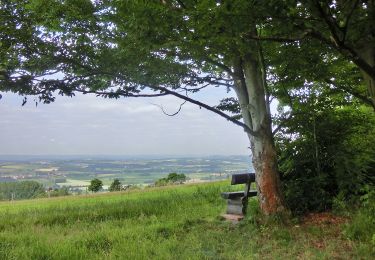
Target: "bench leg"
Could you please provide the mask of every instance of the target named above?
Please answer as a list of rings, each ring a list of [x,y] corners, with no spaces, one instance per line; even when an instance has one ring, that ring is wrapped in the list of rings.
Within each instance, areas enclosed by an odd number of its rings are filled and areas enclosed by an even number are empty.
[[[238,198],[234,199],[228,199],[227,202],[227,211],[226,213],[228,214],[243,215],[243,205],[242,200],[241,198]]]
[[[226,213],[229,214],[241,215],[245,215],[246,213],[248,203],[248,199],[246,198],[238,198],[234,199],[228,199],[227,202],[227,209]]]

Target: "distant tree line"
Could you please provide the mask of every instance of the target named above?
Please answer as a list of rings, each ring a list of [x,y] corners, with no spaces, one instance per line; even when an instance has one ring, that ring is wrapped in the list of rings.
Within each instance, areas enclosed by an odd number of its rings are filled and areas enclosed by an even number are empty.
[[[55,188],[55,189],[50,188],[46,190],[44,186],[40,183],[36,181],[21,181],[17,182],[0,182],[0,200],[18,200],[38,198],[49,197],[54,197],[72,195],[68,187]]]
[[[71,195],[71,192],[69,191],[69,187],[60,187],[62,188],[54,189],[49,189],[47,195],[49,197],[53,197],[66,196]]]
[[[19,182],[8,182],[0,183],[0,200],[13,200],[28,199],[33,198],[40,197],[45,195],[45,189],[43,185],[35,181],[23,181]]]
[[[164,186],[174,184],[180,184],[184,183],[187,179],[186,175],[184,174],[180,174],[173,172],[174,173],[169,173],[167,177],[159,179],[152,185],[150,186]],[[134,185],[123,185],[119,179],[114,179],[112,183],[110,185],[108,189],[108,191],[113,192],[118,191],[122,191],[130,189],[135,189],[139,188],[138,186]],[[94,193],[101,191],[103,188],[103,182],[99,179],[96,178],[91,180],[90,184],[88,187],[88,191],[90,191]]]

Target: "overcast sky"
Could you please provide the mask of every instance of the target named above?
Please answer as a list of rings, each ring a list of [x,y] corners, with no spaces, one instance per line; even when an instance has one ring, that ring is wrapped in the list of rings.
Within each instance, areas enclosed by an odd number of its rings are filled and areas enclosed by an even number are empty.
[[[171,117],[166,116],[153,103],[163,105],[167,112],[173,113],[177,110],[181,101],[173,97],[168,97],[148,99],[125,99],[111,100],[100,98],[90,95],[81,95],[71,98],[59,96],[54,103],[47,105],[40,104],[36,107],[31,97],[27,104],[22,107],[22,97],[8,93],[3,93],[0,102],[0,155],[165,155],[174,155],[178,156],[189,155],[249,155],[247,136],[241,128],[210,112],[190,104],[185,104],[182,110],[177,116]],[[198,94],[194,97],[212,104],[217,104],[218,100],[227,94],[225,89],[215,89]]]

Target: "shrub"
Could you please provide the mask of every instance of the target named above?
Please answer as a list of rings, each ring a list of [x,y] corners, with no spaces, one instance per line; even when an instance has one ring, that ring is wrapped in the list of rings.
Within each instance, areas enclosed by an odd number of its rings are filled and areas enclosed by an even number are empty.
[[[375,193],[375,187],[368,186],[365,188],[368,192],[363,196],[361,198],[362,203],[361,208],[357,211],[352,220],[349,224],[347,224],[344,230],[344,234],[350,239],[355,240],[359,240],[369,244],[373,244],[375,246]]]
[[[330,107],[322,109],[318,109],[301,114],[305,119],[298,118],[290,121],[281,134],[276,137],[276,142],[279,153],[279,167],[288,205],[295,214],[301,214],[308,211],[323,211],[331,208],[336,197],[336,205],[339,200],[346,202],[352,202],[358,201],[359,197],[365,194],[363,187],[367,184],[374,183],[375,161],[375,120],[374,113],[367,108],[359,107]]]

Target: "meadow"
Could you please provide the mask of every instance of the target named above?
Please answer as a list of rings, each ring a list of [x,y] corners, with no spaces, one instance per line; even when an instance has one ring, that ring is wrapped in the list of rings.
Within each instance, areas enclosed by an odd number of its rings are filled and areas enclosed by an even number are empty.
[[[264,220],[259,213],[256,199],[251,200],[249,213],[245,220],[237,224],[224,221],[220,215],[225,211],[225,201],[220,198],[220,192],[230,189],[229,182],[182,185],[114,193],[7,202],[0,202],[0,259],[369,259],[375,255],[371,245],[358,239],[349,239],[344,232],[351,224],[351,217],[333,217],[320,221],[297,219],[285,224]]]

